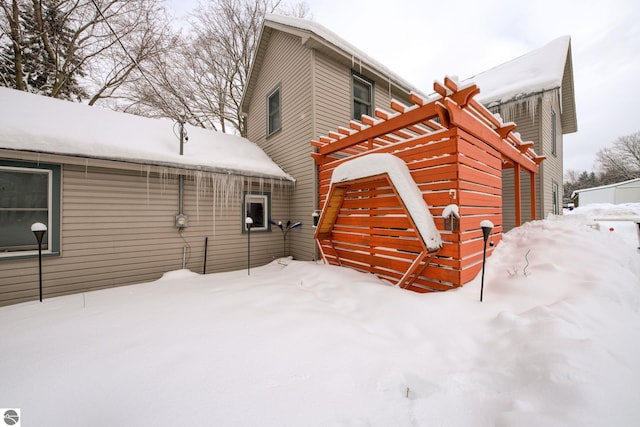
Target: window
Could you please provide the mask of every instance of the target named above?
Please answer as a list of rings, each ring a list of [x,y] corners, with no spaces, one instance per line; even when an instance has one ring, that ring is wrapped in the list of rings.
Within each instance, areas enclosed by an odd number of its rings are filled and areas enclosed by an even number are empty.
[[[551,128],[552,136],[552,153],[553,155],[557,155],[557,121],[556,114],[554,110],[552,110],[551,113],[551,122],[552,130]]]
[[[60,165],[33,164],[16,162],[0,161],[0,258],[30,255],[37,254],[38,245],[30,226],[37,221],[46,225],[47,229],[42,244],[43,253],[55,253],[59,251],[60,186]]]
[[[373,97],[373,82],[353,72],[352,76],[353,98],[353,118],[360,121],[363,114],[370,116],[372,115]]]
[[[557,215],[560,213],[559,200],[559,187],[558,183],[554,181],[553,183],[552,181],[552,212]]]
[[[268,95],[267,100],[267,136],[271,135],[281,129],[281,107],[280,90],[279,86]]]
[[[251,217],[253,223],[251,227],[252,231],[258,230],[259,231],[265,231],[270,230],[269,218],[270,218],[269,194],[251,194],[245,193],[244,197],[243,214],[242,222],[244,231],[247,230],[245,219],[247,217]]]

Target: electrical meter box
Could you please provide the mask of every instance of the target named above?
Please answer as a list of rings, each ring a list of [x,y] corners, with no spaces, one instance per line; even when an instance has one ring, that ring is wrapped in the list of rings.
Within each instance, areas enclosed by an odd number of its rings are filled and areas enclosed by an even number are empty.
[[[178,228],[186,228],[188,225],[188,216],[184,214],[179,214],[175,216],[175,226]]]

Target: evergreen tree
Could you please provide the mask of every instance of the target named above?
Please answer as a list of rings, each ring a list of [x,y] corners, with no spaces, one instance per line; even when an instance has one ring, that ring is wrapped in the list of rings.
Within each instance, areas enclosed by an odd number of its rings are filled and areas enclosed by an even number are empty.
[[[87,95],[78,82],[78,78],[84,76],[80,63],[80,59],[75,54],[73,38],[74,31],[70,26],[68,11],[61,10],[61,2],[57,0],[41,0],[41,8],[28,7],[23,15],[22,25],[25,36],[23,49],[24,63],[24,73],[29,91],[58,98],[73,100],[78,100]]]
[[[69,3],[62,0],[41,0],[37,2],[17,1],[12,2],[11,16],[8,15],[9,8],[3,8],[12,30],[12,35],[0,48],[0,77],[2,85],[58,98],[78,100],[87,95],[77,80],[84,76],[80,61],[74,49],[74,30],[71,26],[70,13],[64,7],[69,7]]]

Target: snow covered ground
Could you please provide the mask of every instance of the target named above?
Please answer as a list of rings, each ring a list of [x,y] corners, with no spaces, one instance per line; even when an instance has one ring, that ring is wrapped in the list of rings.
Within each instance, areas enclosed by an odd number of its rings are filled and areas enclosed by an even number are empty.
[[[633,223],[620,218],[640,217],[640,205],[582,207],[566,215],[526,224],[506,234],[487,264],[483,303],[479,302],[480,277],[460,289],[444,293],[418,294],[391,287],[370,276],[341,268],[281,259],[259,269],[202,276],[185,270],[173,272],[155,282],[0,308],[0,408],[21,408],[22,426],[531,426],[640,426],[640,255]],[[606,225],[595,229],[594,218]]]

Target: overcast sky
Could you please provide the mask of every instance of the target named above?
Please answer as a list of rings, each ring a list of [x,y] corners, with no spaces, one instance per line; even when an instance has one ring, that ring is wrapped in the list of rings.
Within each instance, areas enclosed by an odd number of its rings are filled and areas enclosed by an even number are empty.
[[[364,2],[341,0],[306,0],[313,19],[368,54],[423,91],[430,92],[434,80],[441,80],[447,75],[467,78],[542,46],[560,36],[571,35],[578,123],[578,133],[565,135],[564,154],[564,169],[593,170],[595,166],[595,153],[621,136],[640,131],[640,3],[636,0],[538,0],[534,1],[492,0],[450,0],[446,2],[418,0],[371,0]],[[197,0],[170,0],[179,14],[184,14],[196,4]]]

